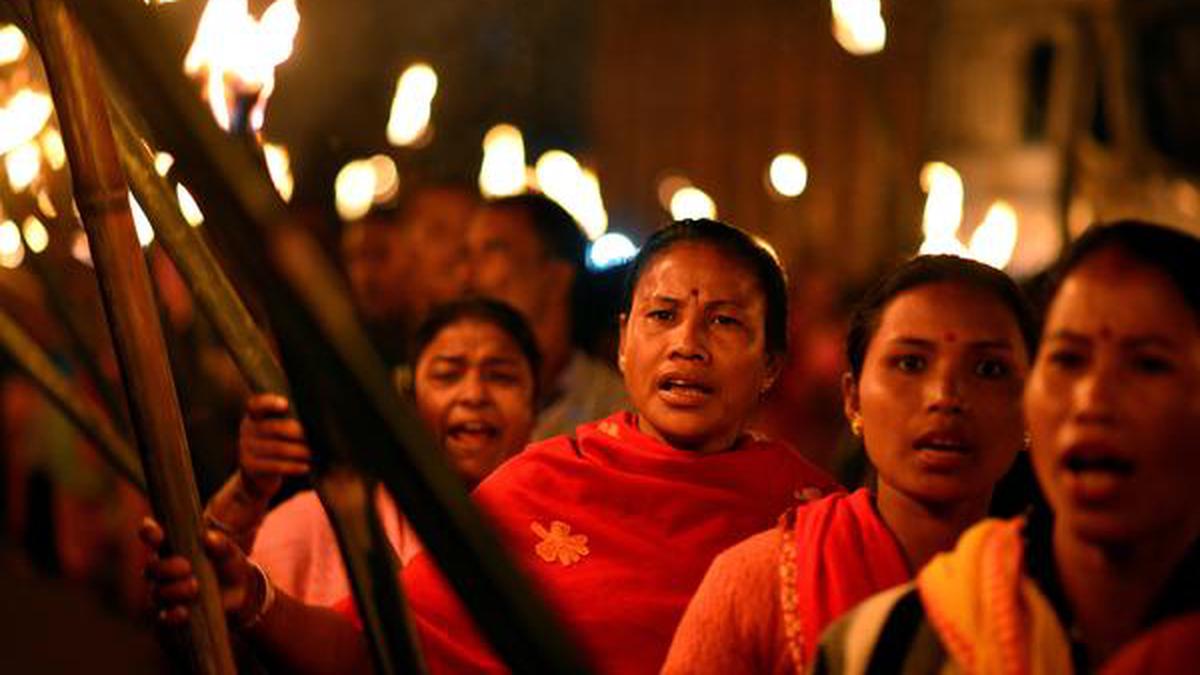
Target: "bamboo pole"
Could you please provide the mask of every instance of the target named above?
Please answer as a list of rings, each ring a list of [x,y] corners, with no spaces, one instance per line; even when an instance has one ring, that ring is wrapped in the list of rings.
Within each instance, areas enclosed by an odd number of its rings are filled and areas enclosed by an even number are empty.
[[[110,111],[119,158],[132,189],[154,227],[161,245],[172,259],[204,315],[210,320],[253,391],[289,395],[287,380],[266,339],[200,233],[184,220],[168,184],[154,169],[119,96],[113,96]],[[379,674],[424,671],[408,624],[391,547],[381,527],[373,499],[361,497],[370,491],[360,474],[351,467],[346,457],[328,459],[329,469],[316,472],[313,486],[332,524]],[[236,474],[222,489],[238,489]]]
[[[200,539],[200,507],[171,373],[166,362],[166,347],[152,297],[148,272],[136,237],[97,75],[92,48],[62,0],[34,0],[33,17],[72,172],[73,187],[83,219],[117,356],[122,370],[128,404],[149,486],[152,505],[165,530],[168,549],[189,559],[200,581],[200,600],[190,613],[186,628],[186,651],[192,673],[220,675],[236,673],[214,570],[204,554]]]
[[[135,451],[117,430],[103,410],[79,393],[76,388],[59,370],[52,360],[30,335],[4,311],[0,311],[0,345],[20,368],[76,426],[84,435],[94,442],[101,454],[116,473],[145,493],[146,485]]]
[[[255,281],[276,334],[298,412],[317,457],[349,456],[357,467],[382,478],[492,645],[513,670],[521,672],[586,673],[572,642],[553,620],[541,599],[517,571],[420,424],[411,404],[401,401],[357,319],[326,252],[308,232],[288,222],[285,207],[248,148],[219,129],[175,64],[163,59],[157,31],[139,5],[117,0],[73,0],[73,5],[96,42],[115,79],[138,105],[159,144],[177,157],[177,166],[206,214],[208,226],[221,230],[241,268]]]

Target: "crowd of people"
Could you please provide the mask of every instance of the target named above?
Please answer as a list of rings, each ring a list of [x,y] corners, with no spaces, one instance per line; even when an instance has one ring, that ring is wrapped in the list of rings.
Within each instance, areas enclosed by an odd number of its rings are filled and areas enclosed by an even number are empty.
[[[756,431],[750,421],[783,372],[788,352],[789,286],[780,262],[755,236],[714,220],[683,220],[654,232],[629,266],[617,318],[616,370],[583,349],[575,326],[585,242],[571,217],[547,198],[530,194],[480,204],[457,188],[436,185],[351,228],[345,249],[349,279],[363,315],[399,354],[396,378],[510,555],[544,599],[585,661],[601,673],[991,673],[1186,672],[1200,662],[1200,596],[1195,589],[1200,503],[1191,492],[1200,467],[1200,240],[1180,231],[1136,221],[1094,225],[1064,254],[1040,308],[1004,272],[954,256],[917,256],[885,274],[858,302],[847,330],[841,395],[847,427],[870,461],[871,481],[850,492],[839,485],[800,450]],[[281,396],[252,397],[239,430],[238,470],[206,506],[205,548],[214,564],[231,625],[262,661],[289,673],[371,673],[371,661],[329,525],[311,491],[279,500],[281,486],[310,469],[304,431]],[[387,493],[376,494],[425,663],[433,673],[507,672]],[[160,621],[180,625],[199,591],[188,561],[163,554],[146,567]],[[997,486],[1024,452],[1037,475],[1022,516],[990,518]],[[139,533],[149,549],[159,551],[164,533],[149,519]]]

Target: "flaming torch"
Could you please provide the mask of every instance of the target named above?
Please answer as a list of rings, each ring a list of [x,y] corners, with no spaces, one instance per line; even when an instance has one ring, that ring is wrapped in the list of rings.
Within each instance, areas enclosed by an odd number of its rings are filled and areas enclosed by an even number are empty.
[[[275,0],[257,20],[249,13],[247,0],[209,0],[202,15],[193,41],[185,58],[184,71],[191,76],[204,78],[203,94],[218,124],[223,128],[236,134],[258,132],[263,125],[267,103],[274,88],[274,72],[276,67],[288,59],[291,54],[300,17],[294,0]]]

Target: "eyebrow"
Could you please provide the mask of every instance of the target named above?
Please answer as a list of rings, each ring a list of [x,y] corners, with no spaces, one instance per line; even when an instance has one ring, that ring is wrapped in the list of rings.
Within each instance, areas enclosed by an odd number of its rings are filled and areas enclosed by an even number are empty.
[[[983,339],[966,342],[966,344],[969,348],[976,349],[982,349],[1006,351],[1011,351],[1014,347],[1009,339]],[[926,349],[935,349],[937,343],[933,340],[912,336],[902,336],[888,341],[892,344],[896,344]]]
[[[734,299],[717,299],[708,301],[704,303],[704,308],[710,308],[727,306],[737,308],[744,308],[747,303]],[[655,294],[648,298],[648,302],[660,302],[672,305],[681,305],[684,301],[677,297],[659,294]]]
[[[1148,346],[1156,346],[1164,348],[1176,348],[1176,342],[1169,337],[1159,334],[1143,334],[1118,338],[1118,342],[1125,348],[1136,348]],[[1049,336],[1047,341],[1055,339],[1079,343],[1087,343],[1093,340],[1092,336],[1064,329],[1060,329]]]

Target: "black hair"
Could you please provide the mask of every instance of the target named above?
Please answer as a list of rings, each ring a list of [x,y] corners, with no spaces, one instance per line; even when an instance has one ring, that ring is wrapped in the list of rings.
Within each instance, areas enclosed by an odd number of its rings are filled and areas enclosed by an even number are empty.
[[[623,315],[630,312],[636,287],[642,275],[654,260],[676,244],[687,243],[711,245],[745,264],[755,275],[766,300],[765,333],[765,345],[767,354],[780,357],[787,352],[788,303],[786,275],[775,254],[752,235],[740,229],[722,222],[708,219],[687,219],[674,222],[654,233],[643,246],[629,268],[624,287],[621,306]]]
[[[1050,294],[1051,299],[1070,272],[1095,255],[1103,251],[1117,249],[1137,262],[1162,272],[1182,295],[1197,321],[1200,321],[1200,238],[1176,229],[1149,222],[1134,220],[1123,220],[1091,227],[1072,245],[1057,265],[1051,277]]]
[[[853,378],[857,381],[862,371],[869,345],[878,329],[881,317],[888,304],[899,294],[918,287],[939,283],[950,283],[967,286],[986,292],[1002,302],[1012,313],[1016,321],[1029,357],[1034,355],[1039,334],[1039,326],[1031,305],[1013,280],[1004,272],[973,260],[951,255],[920,255],[907,261],[884,276],[869,289],[853,310],[845,343],[846,356]]]
[[[576,270],[578,279],[585,271],[585,258],[588,241],[573,216],[557,203],[544,195],[536,193],[524,193],[490,200],[485,203],[485,208],[494,209],[516,210],[525,214],[548,255],[553,258],[569,262]]]
[[[537,390],[542,358],[532,331],[525,319],[517,311],[507,304],[490,298],[469,297],[441,304],[433,308],[428,316],[416,331],[410,361],[414,368],[422,355],[441,331],[451,325],[464,321],[479,321],[496,327],[509,336],[516,344],[530,367],[534,386],[533,401],[537,401]]]

